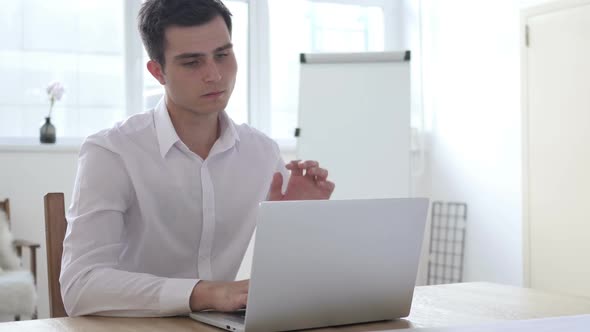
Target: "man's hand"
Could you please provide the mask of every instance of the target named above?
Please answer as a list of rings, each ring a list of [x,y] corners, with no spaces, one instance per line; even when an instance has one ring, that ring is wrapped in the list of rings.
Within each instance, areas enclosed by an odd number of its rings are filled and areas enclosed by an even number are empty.
[[[292,172],[284,195],[281,190],[283,183],[282,175],[278,172],[274,174],[270,188],[269,201],[294,200],[314,200],[329,199],[335,187],[334,183],[327,180],[328,172],[326,169],[320,168],[318,161],[292,161],[285,167]]]
[[[194,287],[190,297],[190,306],[192,311],[213,310],[227,312],[236,311],[246,307],[248,294],[249,280],[242,280],[244,281],[230,282],[201,281]]]

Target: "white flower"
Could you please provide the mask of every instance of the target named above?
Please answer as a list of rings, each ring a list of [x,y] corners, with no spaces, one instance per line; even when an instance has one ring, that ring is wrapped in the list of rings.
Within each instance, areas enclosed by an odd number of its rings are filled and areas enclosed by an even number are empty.
[[[64,86],[60,83],[61,82],[56,81],[52,82],[48,85],[46,90],[52,103],[53,103],[54,99],[59,101],[62,97],[65,91]]]
[[[51,117],[53,106],[56,100],[59,101],[62,97],[65,92],[65,88],[64,87],[61,83],[57,81],[53,81],[47,86],[46,90],[49,97],[50,103],[50,107],[48,117]]]

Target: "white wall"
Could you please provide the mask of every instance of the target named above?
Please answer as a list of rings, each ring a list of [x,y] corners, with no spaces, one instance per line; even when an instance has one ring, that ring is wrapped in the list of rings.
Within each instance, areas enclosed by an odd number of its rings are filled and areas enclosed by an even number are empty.
[[[433,200],[465,201],[469,207],[466,246],[465,281],[489,281],[519,285],[523,282],[521,176],[520,57],[519,53],[520,33],[520,8],[544,1],[492,0],[479,1],[467,0],[422,0],[422,35],[424,108],[432,130],[430,158],[431,196]]]
[[[23,239],[42,244],[37,253],[37,262],[38,308],[39,318],[49,318],[49,311],[45,232],[43,198],[47,192],[64,192],[66,208],[69,206],[77,165],[78,149],[74,146],[65,146],[27,147],[0,145],[0,199],[9,198],[11,206],[11,225],[15,238]],[[24,266],[30,267],[28,250],[23,250]]]

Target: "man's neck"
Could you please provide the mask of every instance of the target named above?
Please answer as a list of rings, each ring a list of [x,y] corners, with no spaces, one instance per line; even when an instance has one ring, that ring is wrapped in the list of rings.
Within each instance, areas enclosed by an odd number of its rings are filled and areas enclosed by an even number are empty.
[[[218,117],[218,113],[214,113],[202,115],[186,110],[181,109],[172,103],[167,103],[168,112],[170,116],[173,125],[181,141],[193,152],[198,155],[205,161],[220,134],[220,126]]]

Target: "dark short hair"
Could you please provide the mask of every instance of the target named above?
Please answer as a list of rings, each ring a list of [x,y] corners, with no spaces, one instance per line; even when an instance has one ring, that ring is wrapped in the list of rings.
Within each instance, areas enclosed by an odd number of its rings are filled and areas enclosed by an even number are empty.
[[[165,29],[171,26],[177,26],[186,27],[202,25],[208,23],[220,15],[224,20],[231,35],[232,28],[231,13],[223,3],[219,0],[147,0],[142,6],[138,15],[138,26],[140,34],[149,57],[164,66],[165,62],[164,56],[165,40]]]

